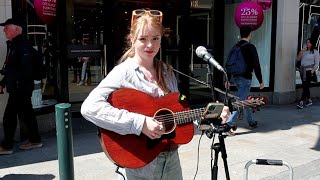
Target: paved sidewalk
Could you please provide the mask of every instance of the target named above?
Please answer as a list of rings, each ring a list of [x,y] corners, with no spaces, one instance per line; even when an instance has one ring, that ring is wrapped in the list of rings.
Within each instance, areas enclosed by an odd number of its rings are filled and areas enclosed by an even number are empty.
[[[295,104],[289,105],[272,105],[266,106],[254,114],[255,119],[259,121],[259,127],[251,131],[244,120],[237,120],[238,127],[236,136],[225,138],[227,156],[228,154],[227,162],[229,169],[230,176],[232,180],[239,180],[243,178],[245,164],[250,160],[259,158],[262,159],[274,159],[283,160],[289,163],[294,169],[294,180],[313,180],[320,179],[320,101],[315,101],[313,106],[303,109],[296,109]],[[6,156],[0,156],[0,179],[7,180],[44,180],[59,179],[59,173],[57,149],[55,131],[50,134],[46,134],[43,139],[44,147],[39,149],[23,151],[16,149],[14,154]],[[80,180],[86,180],[91,179],[98,180],[117,179],[117,175],[114,171],[116,167],[110,162],[102,151],[96,133],[96,128],[91,124],[81,118],[73,119],[73,125],[74,169],[75,179]],[[191,142],[180,147],[179,150],[184,179],[189,180],[193,179],[196,172],[197,166],[198,145],[200,137],[199,132],[197,132]],[[260,179],[268,180],[279,179],[288,179],[289,174],[286,166],[262,166],[252,165],[249,169],[249,179],[255,180]],[[211,179],[210,160],[211,162],[211,147],[212,140],[203,135],[200,142],[199,161],[198,171],[196,180]],[[218,169],[218,179],[225,180],[225,173],[223,161],[219,153]],[[3,136],[1,130],[0,135],[1,140]],[[216,136],[215,142],[219,141]]]

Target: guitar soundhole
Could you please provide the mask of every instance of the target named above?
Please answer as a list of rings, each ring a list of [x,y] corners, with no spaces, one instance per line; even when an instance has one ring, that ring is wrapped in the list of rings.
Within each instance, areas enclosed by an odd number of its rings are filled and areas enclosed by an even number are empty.
[[[176,124],[173,117],[173,112],[168,109],[160,109],[160,110],[156,112],[156,116],[154,118],[158,121],[163,123],[165,128],[165,134],[171,133],[175,128],[176,126]]]

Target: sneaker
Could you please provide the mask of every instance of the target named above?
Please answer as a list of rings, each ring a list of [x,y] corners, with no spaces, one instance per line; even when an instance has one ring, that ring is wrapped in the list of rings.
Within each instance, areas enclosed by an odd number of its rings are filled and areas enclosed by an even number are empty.
[[[304,102],[302,101],[301,100],[297,106],[297,108],[302,109],[304,108]]]
[[[310,99],[306,101],[305,106],[307,106],[307,107],[312,105],[312,100]]]
[[[256,121],[251,124],[249,124],[249,127],[253,129],[258,127],[258,122]]]
[[[84,81],[81,80],[77,85],[77,86],[81,86],[84,85]]]
[[[35,143],[27,142],[25,143],[20,145],[19,148],[19,149],[24,150],[32,149],[35,148],[39,148],[43,146],[44,145],[40,142],[41,143]]]
[[[0,155],[9,155],[13,153],[13,149],[7,149],[0,146]]]

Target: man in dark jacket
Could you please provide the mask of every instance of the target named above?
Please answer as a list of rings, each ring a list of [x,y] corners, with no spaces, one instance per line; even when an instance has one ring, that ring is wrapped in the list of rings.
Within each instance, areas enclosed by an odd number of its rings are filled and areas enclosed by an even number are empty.
[[[238,91],[237,92],[237,96],[242,100],[246,100],[250,92],[251,85],[252,79],[253,70],[260,84],[260,89],[264,89],[264,84],[263,84],[261,71],[259,59],[258,54],[256,48],[253,44],[249,43],[251,37],[252,28],[249,26],[242,26],[240,29],[241,40],[236,44],[239,48],[242,45],[243,45],[240,49],[244,59],[247,65],[247,69],[244,73],[239,75],[233,76],[233,79]],[[250,127],[252,128],[256,128],[258,123],[253,119],[252,114],[250,108],[246,108],[245,110],[244,108],[244,117],[247,121]],[[234,111],[228,119],[227,122],[233,122],[237,116],[238,115],[238,111]],[[230,86],[230,81],[227,81],[225,85],[225,86],[228,90]],[[231,77],[231,74],[228,74],[228,77]],[[243,46],[244,43],[248,43],[249,44],[244,45]]]
[[[5,22],[0,24],[0,26],[4,26],[4,32],[7,39],[7,54],[5,62],[1,72],[4,76],[0,83],[0,92],[2,92],[5,87],[9,96],[3,119],[4,139],[1,144],[0,149],[0,155],[5,154],[12,154],[13,152],[14,136],[17,125],[17,116],[19,117],[27,128],[29,141],[20,145],[19,148],[23,150],[42,147],[41,138],[38,131],[38,127],[31,101],[32,92],[34,88],[33,68],[33,63],[34,51],[33,47],[24,40],[22,34],[22,23],[15,19],[9,19]]]

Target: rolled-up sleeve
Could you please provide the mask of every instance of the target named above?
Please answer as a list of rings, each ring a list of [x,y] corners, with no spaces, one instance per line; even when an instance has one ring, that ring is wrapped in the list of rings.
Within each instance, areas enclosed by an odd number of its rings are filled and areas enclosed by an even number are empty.
[[[115,67],[108,75],[89,95],[82,104],[81,109],[81,113],[85,119],[102,128],[113,131],[119,134],[133,134],[140,135],[146,116],[140,114],[129,112],[124,109],[119,109],[111,105],[107,100],[110,94],[114,91],[121,88],[126,72],[122,70],[118,67]]]

